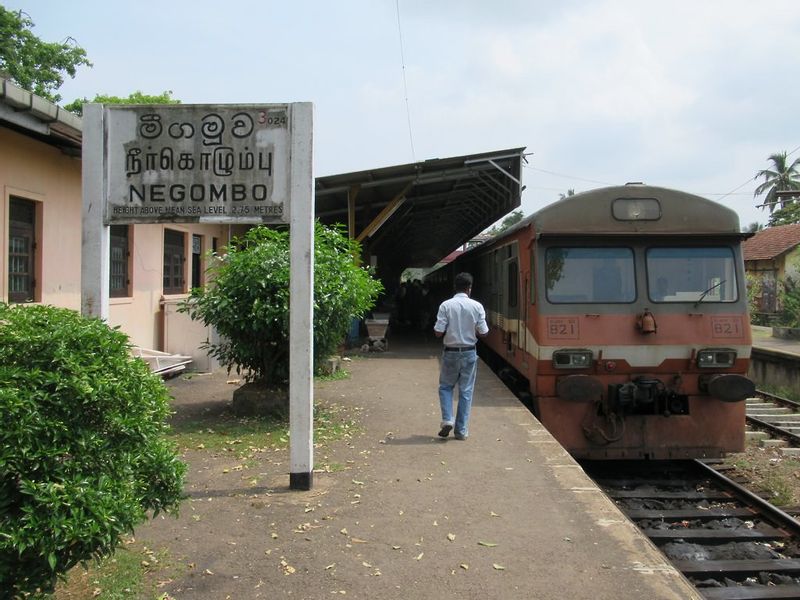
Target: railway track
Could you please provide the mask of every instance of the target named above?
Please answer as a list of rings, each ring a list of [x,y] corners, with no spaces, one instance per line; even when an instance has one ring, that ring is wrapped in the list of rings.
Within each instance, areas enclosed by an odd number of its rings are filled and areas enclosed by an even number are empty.
[[[662,551],[671,561],[697,588],[708,600],[728,600],[800,598],[800,522],[729,479],[701,461],[657,461],[639,462],[617,461],[589,461],[581,463],[586,471],[618,506]]]
[[[800,403],[772,394],[762,391],[757,391],[757,398],[747,399],[746,419],[749,426],[754,429],[765,431],[771,436],[785,440],[792,447],[800,447]]]

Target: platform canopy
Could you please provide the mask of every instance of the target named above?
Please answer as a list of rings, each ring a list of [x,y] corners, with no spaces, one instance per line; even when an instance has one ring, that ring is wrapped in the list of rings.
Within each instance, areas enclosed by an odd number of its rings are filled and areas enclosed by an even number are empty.
[[[430,267],[463,244],[520,205],[522,164],[524,148],[511,149],[421,162],[316,178],[316,217],[326,224],[339,223],[346,225],[351,236],[362,243],[366,255],[377,258],[377,265],[383,279],[390,274],[399,276],[403,269],[411,267]]]

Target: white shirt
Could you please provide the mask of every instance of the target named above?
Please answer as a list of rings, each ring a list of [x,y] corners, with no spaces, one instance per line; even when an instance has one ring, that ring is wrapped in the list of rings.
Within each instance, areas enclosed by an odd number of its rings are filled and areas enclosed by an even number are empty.
[[[445,333],[443,341],[446,347],[463,347],[474,346],[477,342],[477,334],[485,335],[489,330],[486,321],[484,308],[480,303],[472,299],[465,293],[459,292],[454,297],[443,302],[439,308],[434,329],[437,333]]]

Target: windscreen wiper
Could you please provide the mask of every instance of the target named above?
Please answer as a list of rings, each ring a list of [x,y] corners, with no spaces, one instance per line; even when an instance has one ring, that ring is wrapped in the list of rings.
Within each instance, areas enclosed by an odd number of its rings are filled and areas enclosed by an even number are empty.
[[[694,305],[695,309],[709,293],[720,286],[726,282],[726,280],[721,280],[716,283],[703,292],[695,303]]]

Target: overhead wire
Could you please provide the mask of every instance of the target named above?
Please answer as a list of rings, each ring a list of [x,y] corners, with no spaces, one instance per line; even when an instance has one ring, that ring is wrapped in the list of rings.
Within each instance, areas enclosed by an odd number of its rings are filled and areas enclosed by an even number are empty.
[[[406,69],[404,55],[404,49],[399,4],[399,0],[396,0],[396,6],[397,20],[401,60],[403,85],[408,127],[412,158],[412,162],[416,162],[413,136],[410,109],[408,97],[408,90],[406,76]]]
[[[733,194],[746,185],[750,183],[755,180],[757,176],[753,176],[755,177],[750,178],[729,192],[721,196],[718,200],[721,200],[726,197]],[[798,146],[786,154],[787,158],[799,150],[800,150],[800,146]],[[717,195],[716,193],[711,195]]]
[[[539,168],[526,164],[522,164],[523,168],[547,174],[572,180],[611,186],[620,184],[599,180],[591,179]],[[738,186],[725,193],[720,192],[710,193],[698,193],[698,195],[705,196],[720,196],[717,200],[721,200],[729,196],[735,195],[739,196],[750,195],[750,192],[737,192],[743,187],[753,181],[756,178],[754,177],[748,179]],[[787,157],[800,150],[799,145],[787,153]],[[530,189],[537,189],[545,191],[549,191],[553,188],[538,188],[527,186]]]

